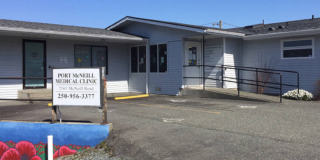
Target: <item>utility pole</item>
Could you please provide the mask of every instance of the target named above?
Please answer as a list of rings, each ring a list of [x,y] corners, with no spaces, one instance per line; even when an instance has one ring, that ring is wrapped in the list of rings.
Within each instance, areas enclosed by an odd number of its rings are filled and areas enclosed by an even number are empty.
[[[220,29],[222,29],[222,19],[221,21],[220,19],[219,24]]]

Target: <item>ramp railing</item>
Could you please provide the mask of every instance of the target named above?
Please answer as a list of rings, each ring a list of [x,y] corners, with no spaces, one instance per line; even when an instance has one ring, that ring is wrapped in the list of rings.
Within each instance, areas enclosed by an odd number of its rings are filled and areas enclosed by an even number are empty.
[[[212,78],[206,77],[204,73],[203,73],[202,77],[182,77],[186,79],[190,78],[205,79],[214,80],[218,80],[222,82],[222,89],[223,87],[224,82],[238,83],[237,84],[238,97],[239,95],[240,97],[240,84],[242,84],[254,86],[257,88],[256,92],[258,93],[258,87],[263,87],[268,88],[275,89],[279,90],[280,103],[282,103],[282,94],[283,86],[297,87],[299,94],[299,73],[295,71],[281,70],[272,69],[260,68],[249,67],[237,66],[223,65],[219,66],[203,65],[185,65],[182,67],[204,67],[217,68],[221,69],[220,76],[222,78]],[[292,73],[296,74],[297,78],[297,85],[288,84],[284,84],[283,81],[282,72],[291,73]],[[259,80],[258,75],[258,73],[265,73],[273,75],[279,75],[279,83],[277,82],[271,82],[267,81]],[[255,75],[255,80],[244,78],[240,78],[240,71],[243,71],[254,72],[256,76]],[[226,69],[233,69],[237,72],[237,76],[235,77],[228,77],[224,76],[224,70],[228,70]],[[261,83],[266,84],[278,85],[275,87],[276,86],[261,85]],[[203,84],[203,88],[205,91],[205,81]],[[230,80],[228,79],[233,79],[236,81]],[[256,82],[254,83],[248,83],[250,82]]]
[[[19,80],[34,79],[44,79],[42,80],[52,79],[52,77],[0,77],[0,80],[4,79]],[[0,100],[7,100],[22,101],[52,101],[52,99],[6,99],[0,98]]]

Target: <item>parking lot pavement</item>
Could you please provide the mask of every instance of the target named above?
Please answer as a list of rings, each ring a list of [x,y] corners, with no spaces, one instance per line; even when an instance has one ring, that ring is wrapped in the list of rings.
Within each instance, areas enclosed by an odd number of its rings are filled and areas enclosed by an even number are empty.
[[[284,103],[273,103],[199,98],[168,96],[158,96],[146,98],[122,100],[118,101],[112,100],[108,100],[108,121],[113,123],[114,129],[109,145],[115,147],[116,154],[120,154],[138,159],[318,159],[320,154],[320,138],[319,133],[320,127],[319,120],[320,106],[318,102],[303,102],[291,101]]]
[[[108,99],[108,122],[113,123],[114,130],[108,139],[109,146],[115,147],[115,153],[121,156],[130,157],[137,159],[232,159],[319,159],[320,147],[320,135],[319,137],[320,126],[319,122],[320,116],[320,106],[319,102],[285,101],[285,103],[274,103],[204,98],[181,97],[173,96],[152,95],[148,98],[130,99],[117,101],[112,99]],[[6,102],[0,104],[0,120],[37,121],[51,120],[51,107],[47,107],[47,102],[35,102],[32,104],[24,102]],[[67,106],[61,108],[63,121],[98,123],[102,123],[102,114],[101,109],[94,107],[85,107]]]
[[[27,102],[8,101],[4,102],[0,102],[0,120],[24,121],[37,121],[35,122],[51,121],[52,113],[52,109],[48,106],[48,102],[35,102],[31,103]],[[62,122],[72,122],[93,123],[102,123],[102,112],[100,108],[94,107],[67,106],[60,106],[60,110],[62,114]],[[59,118],[59,112],[57,111],[58,115],[57,118]]]

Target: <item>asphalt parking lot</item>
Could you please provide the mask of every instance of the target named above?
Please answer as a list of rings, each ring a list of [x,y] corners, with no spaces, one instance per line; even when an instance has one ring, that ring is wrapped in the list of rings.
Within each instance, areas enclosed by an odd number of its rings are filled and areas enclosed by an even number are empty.
[[[320,119],[320,106],[319,102],[310,102],[288,101],[284,103],[274,103],[247,101],[168,96],[157,95],[146,98],[119,100],[119,101],[108,99],[108,122],[113,123],[114,130],[108,141],[110,146],[115,148],[115,153],[121,156],[131,157],[135,159],[319,159],[320,151],[320,124],[318,123]],[[39,121],[51,118],[51,108],[45,106],[43,102],[39,102],[28,106],[25,104],[7,106],[0,102],[0,120],[20,120]],[[99,124],[102,120],[102,114],[100,109],[87,107],[61,107],[63,119],[73,121],[80,120]]]
[[[109,113],[109,121],[114,124],[114,142],[110,143],[114,145],[118,153],[138,159],[319,159],[320,151],[319,147],[320,143],[319,135],[320,127],[319,120],[320,106],[318,102],[302,102],[292,101],[281,104],[275,103],[244,101],[223,100],[219,99],[199,98],[164,96],[152,96],[148,98],[114,101],[109,101],[108,105]]]

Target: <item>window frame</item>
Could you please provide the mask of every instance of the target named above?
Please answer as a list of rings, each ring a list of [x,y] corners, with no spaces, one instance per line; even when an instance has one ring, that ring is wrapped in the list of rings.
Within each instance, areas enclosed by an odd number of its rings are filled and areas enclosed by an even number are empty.
[[[168,49],[168,43],[157,43],[153,44],[150,44],[148,45],[149,49],[149,58],[150,58],[150,46],[155,45],[157,45],[157,72],[151,72],[150,69],[151,69],[149,66],[148,72],[148,73],[153,74],[167,74],[168,72],[169,61],[168,54],[169,54]],[[166,44],[167,56],[167,65],[166,63],[167,67],[167,71],[165,72],[159,72],[159,45],[164,45],[162,44]],[[150,67],[151,65],[151,60],[149,59],[149,65]]]
[[[135,46],[130,46],[129,49],[129,53],[130,65],[129,63],[130,67],[130,74],[143,74],[147,73],[147,58],[145,59],[146,67],[146,72],[140,72],[139,57],[140,59],[139,48],[140,47],[146,47],[146,56],[147,54],[147,46],[145,45],[133,45]],[[131,63],[131,56],[132,58],[131,48],[134,48],[132,47],[137,47],[137,57],[138,55],[137,62],[137,72],[132,72]]]
[[[91,63],[91,68],[95,68],[96,67],[92,67],[92,48],[95,47],[102,47],[106,48],[106,67],[105,65],[106,69],[105,68],[106,72],[106,75],[108,75],[108,71],[109,67],[108,68],[109,64],[108,51],[108,46],[91,45],[74,44],[74,60],[76,56],[75,55],[75,50],[76,46],[89,46],[90,48]],[[74,62],[74,67],[75,65],[75,60]]]
[[[313,59],[314,57],[314,47],[315,43],[314,41],[314,37],[309,37],[305,38],[301,38],[287,39],[282,39],[280,43],[280,48],[281,52],[280,56],[281,60],[292,59]],[[310,57],[287,57],[289,58],[284,57],[284,53],[282,53],[286,50],[294,50],[297,49],[312,49],[312,56]],[[296,41],[300,41],[298,40],[310,40],[312,41],[312,45],[306,46],[302,46],[288,47],[284,47],[284,42]]]

